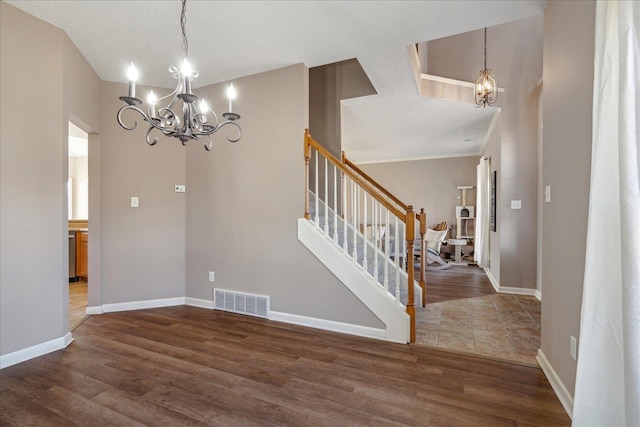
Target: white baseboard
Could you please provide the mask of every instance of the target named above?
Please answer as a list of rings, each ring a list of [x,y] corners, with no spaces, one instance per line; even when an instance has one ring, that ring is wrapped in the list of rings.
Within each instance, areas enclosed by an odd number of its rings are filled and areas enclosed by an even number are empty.
[[[538,349],[538,352],[536,356],[537,361],[552,387],[568,415],[572,420],[573,406],[573,398],[571,394],[565,386],[551,365],[541,349]]]
[[[103,314],[104,312],[102,306],[89,306],[91,307],[87,307],[85,313],[87,315],[96,315]]]
[[[92,315],[113,312],[147,309],[183,305],[187,304],[185,303],[186,297],[177,297],[171,298],[137,301],[120,303],[105,304],[98,306],[87,307],[86,314]]]
[[[525,288],[507,287],[501,286],[498,292],[502,293],[511,294],[524,295],[531,296],[535,296],[535,295],[537,291],[536,289]]]
[[[496,292],[500,292],[500,287],[499,283],[493,275],[491,271],[485,267],[483,267],[483,269],[485,272],[490,281]]]
[[[540,291],[536,289],[511,287],[501,286],[494,276],[490,270],[485,267],[483,268],[485,272],[496,292],[501,293],[511,294],[524,295],[535,296],[539,300],[541,300],[541,295]]]
[[[72,334],[68,332],[62,337],[58,338],[17,351],[0,356],[0,369],[1,369],[47,354],[67,347],[73,340]]]
[[[302,326],[315,328],[329,331],[343,333],[358,336],[389,341],[385,330],[377,328],[351,324],[328,320],[287,313],[281,312],[269,311],[269,320],[292,324]],[[402,343],[407,343],[403,341]]]
[[[535,296],[540,302],[542,298],[541,291],[537,289],[535,289],[534,297]]]
[[[212,309],[214,308],[214,304],[212,300],[203,299],[187,297],[185,299],[185,305],[197,307],[201,308]]]

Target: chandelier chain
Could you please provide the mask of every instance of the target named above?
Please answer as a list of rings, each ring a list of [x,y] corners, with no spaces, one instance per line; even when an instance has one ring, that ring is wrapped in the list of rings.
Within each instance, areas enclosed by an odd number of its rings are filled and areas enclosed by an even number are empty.
[[[186,0],[182,0],[181,24],[182,38],[182,44],[181,46],[184,53],[184,58],[188,58],[188,42],[186,32]]]
[[[484,33],[484,69],[487,69],[487,30],[485,26]]]

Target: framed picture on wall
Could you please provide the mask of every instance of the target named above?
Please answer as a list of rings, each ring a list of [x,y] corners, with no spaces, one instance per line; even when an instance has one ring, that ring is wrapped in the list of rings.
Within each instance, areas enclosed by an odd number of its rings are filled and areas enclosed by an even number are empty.
[[[491,175],[490,196],[490,228],[494,233],[497,229],[496,219],[497,187],[497,171],[493,171]]]

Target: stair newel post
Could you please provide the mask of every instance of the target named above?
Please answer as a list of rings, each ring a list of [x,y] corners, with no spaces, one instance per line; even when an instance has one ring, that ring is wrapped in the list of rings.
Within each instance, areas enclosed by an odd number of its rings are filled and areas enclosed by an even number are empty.
[[[338,191],[337,182],[337,168],[334,164],[333,171],[333,205],[334,209],[333,234],[333,239],[336,244],[338,244],[338,233],[337,229],[338,225],[338,214],[337,195]]]
[[[408,300],[406,309],[411,319],[410,322],[410,342],[415,342],[416,333],[415,328],[415,307],[414,284],[413,254],[414,255],[413,243],[415,236],[415,214],[411,205],[407,206],[407,207],[405,222],[406,226],[406,234],[407,256],[408,262],[411,263],[411,268],[407,268],[408,280]]]
[[[310,187],[309,178],[309,164],[311,152],[311,146],[309,141],[310,137],[309,129],[305,129],[304,146],[305,172],[305,188],[304,192],[305,208],[304,215],[305,219],[310,220],[309,205],[309,185]]]
[[[426,214],[423,207],[417,216],[419,221],[420,233],[420,279],[419,283],[422,290],[422,307],[426,307],[426,276],[425,278],[426,264],[427,252],[426,243],[425,239],[427,226],[426,225]]]

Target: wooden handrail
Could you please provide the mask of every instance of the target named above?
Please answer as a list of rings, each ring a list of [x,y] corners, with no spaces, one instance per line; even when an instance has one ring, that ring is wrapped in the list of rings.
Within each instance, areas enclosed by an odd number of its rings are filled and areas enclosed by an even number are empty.
[[[380,184],[372,178],[356,165],[352,161],[348,160],[344,151],[342,151],[342,160],[344,164],[345,164],[355,171],[369,182],[376,188],[392,200],[399,206],[406,211],[408,206],[400,200],[394,195]]]
[[[350,177],[355,182],[359,184],[363,188],[367,189],[371,195],[373,197],[386,208],[403,222],[406,222],[406,208],[404,212],[399,209],[381,196],[373,189],[372,185],[345,166],[339,160],[312,138],[307,128],[305,131],[305,162],[307,162],[310,154],[308,147],[312,147],[326,158],[336,167],[342,172]],[[305,212],[306,215],[308,212],[308,201],[306,201],[307,206]]]

